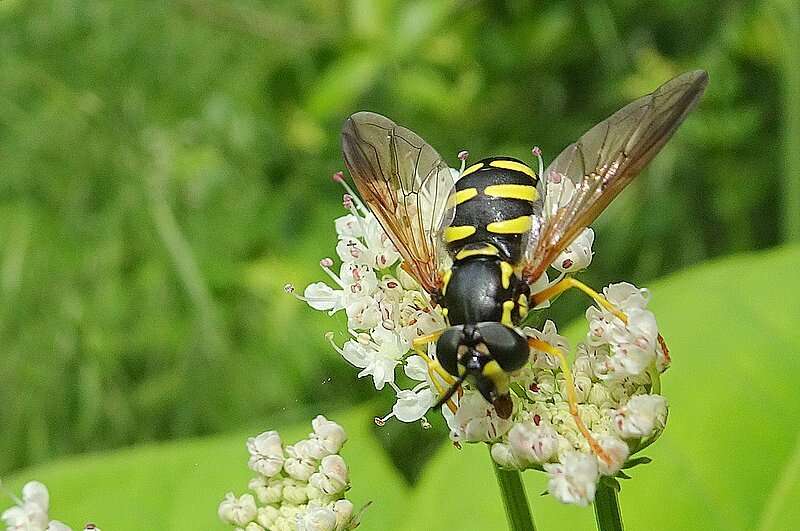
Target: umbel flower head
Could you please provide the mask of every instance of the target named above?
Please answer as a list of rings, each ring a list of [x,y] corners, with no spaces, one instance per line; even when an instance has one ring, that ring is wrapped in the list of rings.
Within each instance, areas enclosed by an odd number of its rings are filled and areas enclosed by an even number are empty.
[[[226,494],[218,509],[218,515],[223,522],[247,531],[347,531],[359,526],[359,515],[354,512],[352,503],[343,496],[350,487],[347,464],[338,453],[346,441],[346,433],[342,427],[320,415],[312,421],[313,431],[308,438],[286,446],[277,431],[268,431],[247,440],[247,449],[250,455],[247,466],[257,474],[247,485],[251,492],[238,497],[231,492]]]
[[[467,384],[441,408],[455,444],[483,442],[491,446],[491,456],[500,466],[511,469],[535,468],[549,474],[549,493],[562,502],[586,506],[593,501],[597,482],[604,476],[626,477],[621,469],[644,461],[629,458],[656,440],[666,425],[667,401],[660,394],[660,374],[669,366],[669,358],[652,312],[648,310],[649,292],[625,282],[608,285],[602,294],[613,309],[597,304],[585,310],[588,329],[584,340],[576,346],[572,369],[579,418],[604,455],[600,460],[571,414],[568,399],[571,388],[558,356],[531,348],[529,363],[511,375],[512,417],[503,419],[479,393]],[[331,282],[315,282],[306,287],[302,295],[294,295],[315,309],[333,314],[345,312],[349,337],[340,345],[332,332],[326,337],[345,360],[359,370],[357,377],[370,377],[377,391],[389,387],[397,398],[391,412],[375,420],[380,426],[391,418],[428,425],[426,416],[448,384],[446,376],[429,368],[436,359],[435,343],[430,343],[425,354],[411,349],[413,339],[440,331],[448,325],[442,310],[404,269],[402,259],[379,223],[338,174],[334,178],[347,188],[343,203],[347,213],[335,220],[339,265],[327,257],[319,263]],[[588,227],[551,264],[558,276],[551,282],[545,273],[532,288],[535,293],[589,266],[593,256],[594,232]],[[528,337],[546,342],[568,356],[570,343],[558,333],[556,324],[549,320],[539,329],[523,325],[519,331]],[[557,182],[549,182],[547,195],[567,202],[575,189],[567,178]],[[294,294],[294,287],[288,284],[285,290]],[[533,310],[547,308],[546,302]]]

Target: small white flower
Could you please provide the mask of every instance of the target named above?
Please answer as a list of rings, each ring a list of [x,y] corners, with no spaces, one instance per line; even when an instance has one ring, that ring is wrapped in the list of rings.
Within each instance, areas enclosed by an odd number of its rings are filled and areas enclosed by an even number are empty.
[[[47,513],[49,510],[49,493],[47,487],[42,483],[38,481],[30,481],[23,486],[22,493],[22,499],[24,503],[32,503],[39,507],[42,512]]]
[[[348,500],[342,499],[336,501],[333,506],[333,509],[336,515],[336,531],[345,531],[354,528],[357,523],[354,520],[354,505]]]
[[[597,460],[594,456],[576,452],[572,452],[565,455],[560,463],[544,465],[545,471],[549,473],[548,492],[558,500],[564,503],[586,506],[594,500],[598,475],[598,465]]]
[[[48,525],[45,531],[71,531],[71,528],[62,522],[55,520],[51,520]],[[84,531],[100,531],[100,529],[96,527],[90,527],[84,528]]]
[[[601,459],[598,459],[599,471],[602,475],[609,476],[613,476],[619,471],[626,461],[629,455],[629,447],[625,442],[612,435],[605,434],[596,437],[597,442],[611,459],[611,463],[607,463]]]
[[[347,440],[346,434],[343,428],[335,422],[329,420],[322,415],[318,415],[312,422],[312,427],[314,432],[312,436],[321,442],[329,454],[333,454],[338,453]]]
[[[515,424],[508,433],[508,439],[511,450],[516,459],[527,466],[544,463],[554,457],[558,449],[558,435],[553,427],[543,422],[537,425],[532,421]]]
[[[280,516],[280,512],[277,508],[270,505],[266,505],[266,506],[258,508],[257,515],[257,521],[261,526],[266,528],[271,529],[275,522]]]
[[[344,290],[335,290],[323,282],[316,282],[307,286],[304,292],[303,298],[314,309],[322,311],[328,311],[332,314],[344,308]]]
[[[574,273],[586,269],[591,263],[593,255],[592,247],[595,236],[592,228],[586,228],[566,249],[559,254],[553,262],[552,267],[563,273]]]
[[[335,531],[337,520],[336,514],[333,509],[322,506],[309,507],[306,511],[296,514],[296,521],[297,531]]]
[[[284,455],[281,440],[279,434],[275,431],[268,431],[261,434],[256,437],[252,437],[247,440],[247,448],[251,456],[249,460],[248,465],[251,469],[265,476],[270,477],[274,476],[279,473],[283,466],[284,462]]]
[[[558,335],[555,323],[547,319],[541,331],[534,328],[528,327],[523,328],[523,333],[529,337],[535,338],[543,341],[555,347],[567,355],[569,344],[565,337]],[[530,361],[535,368],[543,368],[556,369],[560,367],[560,361],[557,357],[545,352],[532,348],[530,354]]]
[[[225,523],[232,524],[241,527],[245,526],[256,518],[257,510],[255,499],[251,494],[245,494],[238,498],[231,492],[225,494],[225,498],[220,504],[218,510],[218,517]]]
[[[431,407],[435,404],[437,397],[428,386],[417,391],[411,390],[400,390],[397,394],[397,400],[392,410],[394,416],[403,422],[413,422],[422,418]]]
[[[335,220],[335,230],[340,237],[349,237],[358,238],[363,236],[361,218],[351,214],[350,214],[340,217]]]
[[[282,494],[283,488],[282,478],[277,477],[273,478],[268,478],[260,476],[249,481],[248,488],[255,493],[260,502],[266,504],[278,504],[283,498]]]
[[[313,474],[309,480],[309,484],[318,489],[327,495],[334,495],[343,492],[348,486],[348,472],[346,462],[338,455],[331,455],[324,458],[319,468],[319,472]]]
[[[286,447],[287,457],[283,466],[284,471],[293,479],[304,482],[308,481],[312,474],[315,472],[319,462],[304,451],[305,449],[303,444],[304,440],[297,443]],[[285,495],[285,487],[284,489],[284,497]]]
[[[379,390],[383,388],[385,384],[394,382],[394,370],[404,355],[408,352],[410,345],[407,340],[395,333],[378,326],[372,334],[373,342],[366,346],[352,340],[347,342],[341,352],[343,357],[354,366],[363,369],[358,375],[359,378],[366,376],[372,376],[375,387]]]
[[[345,309],[348,319],[348,328],[353,329],[370,329],[376,327],[381,321],[381,314],[379,304],[371,297],[363,297],[355,300],[348,304]]]
[[[493,460],[503,468],[519,470],[524,469],[526,465],[520,462],[512,451],[511,446],[505,443],[496,443],[491,446],[490,452]]]
[[[446,419],[451,430],[451,437],[454,441],[477,442],[491,442],[496,440],[507,432],[513,424],[512,420],[500,418],[491,404],[487,403],[479,393],[472,391],[464,394],[460,400],[455,415],[451,416],[446,415]],[[445,406],[443,412],[449,411]]]
[[[662,396],[654,394],[650,395],[645,394],[634,396],[621,408],[617,411],[614,417],[614,425],[621,436],[626,439],[647,437],[664,428],[668,411],[666,399]]]
[[[299,505],[306,503],[308,501],[308,497],[306,487],[306,483],[289,478],[283,479],[283,499],[290,504]]]
[[[46,487],[41,483],[37,481],[32,481],[23,486],[21,503],[4,511],[0,518],[10,530],[17,531],[45,531],[49,523],[48,513],[49,505],[49,494]]]
[[[428,378],[428,366],[424,359],[419,354],[406,358],[404,368],[405,375],[416,381],[426,381]]]

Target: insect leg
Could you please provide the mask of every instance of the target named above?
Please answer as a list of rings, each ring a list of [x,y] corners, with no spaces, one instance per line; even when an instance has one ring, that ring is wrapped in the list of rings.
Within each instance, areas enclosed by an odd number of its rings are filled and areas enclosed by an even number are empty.
[[[428,344],[436,341],[444,330],[415,338],[412,342],[412,348],[427,364],[429,378],[436,389],[437,394],[441,397],[447,396],[446,404],[453,414],[457,411],[457,407],[451,398],[454,393],[453,387],[456,381],[447,371],[442,368],[438,361],[430,358],[427,354],[425,350]],[[461,392],[460,385],[456,389],[460,396]],[[441,385],[442,379],[448,386]]]
[[[553,285],[537,293],[530,295],[530,306],[534,307],[571,288],[576,288],[585,293],[601,306],[609,311],[624,323],[628,325],[628,319],[625,313],[609,302],[606,298],[575,278],[567,276]],[[663,336],[659,333],[657,339],[660,346],[667,361],[669,361],[669,350]]]
[[[534,307],[571,288],[576,288],[582,291],[625,323],[627,324],[628,320],[626,315],[612,304],[604,297],[580,281],[572,277],[568,276],[551,286],[537,293],[533,294],[529,297],[531,302],[530,306]]]
[[[531,348],[545,352],[558,358],[562,372],[565,378],[568,403],[570,412],[579,430],[582,434],[595,454],[606,463],[611,464],[612,459],[594,438],[579,416],[577,404],[577,395],[575,389],[574,379],[567,359],[562,351],[546,342],[535,338],[529,338],[528,343]]]

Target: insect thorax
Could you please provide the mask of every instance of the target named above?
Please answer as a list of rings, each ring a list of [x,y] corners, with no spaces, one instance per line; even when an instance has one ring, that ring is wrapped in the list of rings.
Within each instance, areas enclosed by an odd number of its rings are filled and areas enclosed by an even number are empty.
[[[511,327],[525,318],[528,310],[527,299],[529,292],[528,285],[517,276],[512,265],[498,256],[480,255],[472,255],[460,260],[456,260],[450,269],[445,273],[440,302],[445,309],[448,320],[452,325],[487,322],[500,322]]]

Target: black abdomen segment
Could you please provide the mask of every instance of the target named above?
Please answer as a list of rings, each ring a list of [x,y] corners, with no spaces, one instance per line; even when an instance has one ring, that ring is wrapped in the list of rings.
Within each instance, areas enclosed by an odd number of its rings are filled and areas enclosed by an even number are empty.
[[[444,234],[449,252],[457,259],[459,251],[490,244],[498,250],[500,258],[514,264],[521,260],[525,240],[530,229],[535,209],[534,204],[540,204],[536,186],[538,180],[532,170],[522,162],[509,158],[488,158],[470,166],[456,183],[454,219]]]

